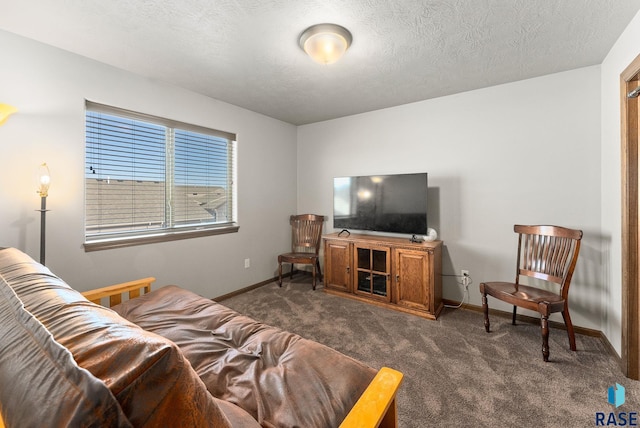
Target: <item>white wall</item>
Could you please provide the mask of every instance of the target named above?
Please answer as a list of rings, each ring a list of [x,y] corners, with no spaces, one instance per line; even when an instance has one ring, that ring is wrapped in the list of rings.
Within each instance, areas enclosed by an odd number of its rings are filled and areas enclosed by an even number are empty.
[[[469,269],[474,282],[470,290],[470,303],[481,305],[478,283],[488,280],[513,280],[515,273],[516,236],[513,231],[513,224],[557,224],[584,230],[584,238],[576,274],[572,283],[570,307],[574,324],[600,330],[602,289],[600,211],[600,67],[594,66],[537,78],[304,126],[298,127],[298,211],[332,215],[332,178],[336,176],[427,171],[429,175],[430,199],[429,226],[435,228],[444,242],[443,269],[445,274],[459,273],[461,269]],[[461,287],[450,277],[444,277],[443,292],[445,298],[460,301],[463,296]],[[491,306],[509,311],[512,307],[492,302]]]
[[[3,60],[0,69],[0,102],[16,106],[19,110],[0,130],[0,246],[16,247],[39,259],[39,198],[35,191],[35,174],[39,163],[47,162],[51,170],[52,184],[48,200],[47,231],[47,265],[76,289],[83,290],[145,276],[157,276],[159,285],[179,284],[208,297],[218,296],[275,276],[277,254],[287,250],[290,244],[288,217],[296,208],[296,173],[295,168],[296,130],[294,126],[178,88],[144,78],[5,32],[0,32]],[[87,253],[83,251],[84,155],[84,99],[235,133],[238,137],[239,233]],[[251,268],[244,269],[244,258],[251,258]]]
[[[601,160],[602,178],[601,183],[602,203],[601,207],[602,217],[603,249],[606,256],[603,262],[603,282],[605,286],[602,297],[606,315],[603,321],[602,330],[616,350],[620,354],[621,350],[622,287],[621,228],[621,146],[620,75],[640,53],[640,13],[638,13],[610,51],[601,66],[602,80],[601,88],[602,98],[601,118],[602,122],[601,151]]]

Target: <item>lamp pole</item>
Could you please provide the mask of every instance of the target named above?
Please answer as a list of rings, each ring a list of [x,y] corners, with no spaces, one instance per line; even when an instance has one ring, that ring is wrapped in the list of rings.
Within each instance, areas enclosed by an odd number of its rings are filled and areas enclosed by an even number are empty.
[[[41,214],[40,229],[40,263],[45,266],[45,251],[46,247],[45,243],[46,239],[46,200],[47,196],[41,196],[41,209],[39,210]]]
[[[45,266],[46,233],[46,212],[48,211],[46,208],[46,199],[48,195],[48,191],[50,184],[50,172],[45,162],[39,167],[38,174],[38,192],[41,198],[41,206],[40,210],[41,215],[40,230],[40,263]]]

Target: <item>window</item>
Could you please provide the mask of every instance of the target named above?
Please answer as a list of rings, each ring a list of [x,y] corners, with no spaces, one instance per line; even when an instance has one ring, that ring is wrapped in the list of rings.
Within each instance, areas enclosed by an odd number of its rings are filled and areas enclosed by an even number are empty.
[[[86,108],[85,203],[85,251],[212,234],[238,231],[236,221],[236,134],[200,127],[136,113],[87,101]]]

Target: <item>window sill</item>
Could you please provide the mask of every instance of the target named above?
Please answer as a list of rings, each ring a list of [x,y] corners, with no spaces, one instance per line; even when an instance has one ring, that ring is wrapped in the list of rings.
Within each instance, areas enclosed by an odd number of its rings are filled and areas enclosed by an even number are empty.
[[[155,243],[194,238],[221,234],[234,233],[239,230],[239,225],[231,225],[227,226],[203,229],[179,231],[165,231],[150,235],[134,236],[119,238],[107,238],[86,242],[83,244],[85,252],[89,252]]]

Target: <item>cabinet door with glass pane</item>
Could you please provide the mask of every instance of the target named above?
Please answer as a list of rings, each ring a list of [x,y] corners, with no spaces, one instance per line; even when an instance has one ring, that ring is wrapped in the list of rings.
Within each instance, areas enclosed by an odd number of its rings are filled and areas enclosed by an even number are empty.
[[[390,248],[379,246],[363,246],[356,244],[354,247],[355,268],[354,277],[354,293],[386,301],[390,301]]]

